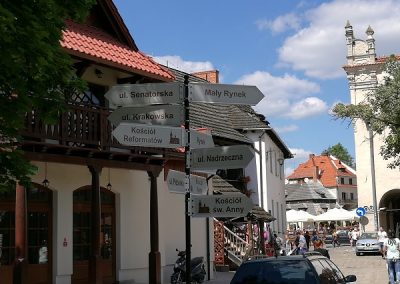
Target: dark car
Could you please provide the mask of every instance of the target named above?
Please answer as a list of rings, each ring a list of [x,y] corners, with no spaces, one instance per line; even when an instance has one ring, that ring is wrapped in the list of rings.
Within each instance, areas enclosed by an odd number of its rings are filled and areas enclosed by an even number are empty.
[[[250,260],[242,263],[236,272],[230,283],[233,284],[325,284],[348,283],[355,283],[356,279],[356,275],[351,275],[344,277],[342,273],[334,263],[325,257],[318,253],[314,253],[308,255],[282,256]]]
[[[338,230],[337,233],[337,239],[339,244],[342,245],[350,245],[349,232],[348,230]]]

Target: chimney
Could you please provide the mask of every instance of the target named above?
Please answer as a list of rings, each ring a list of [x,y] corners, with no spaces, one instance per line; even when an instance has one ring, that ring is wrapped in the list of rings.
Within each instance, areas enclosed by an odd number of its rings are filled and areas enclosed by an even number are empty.
[[[191,75],[201,78],[211,83],[219,83],[219,71],[217,70],[213,70],[211,71],[206,71],[191,73]]]
[[[309,154],[309,159],[313,159],[315,156],[315,154]]]
[[[318,181],[319,177],[319,167],[317,166],[315,166],[313,174],[313,181],[316,182]]]

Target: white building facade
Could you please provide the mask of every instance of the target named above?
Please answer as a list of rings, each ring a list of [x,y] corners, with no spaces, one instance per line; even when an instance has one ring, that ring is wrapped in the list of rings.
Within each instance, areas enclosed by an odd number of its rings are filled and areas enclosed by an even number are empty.
[[[272,214],[276,219],[270,223],[271,230],[281,236],[283,235],[286,229],[286,210],[285,187],[284,160],[293,157],[290,151],[273,129],[269,127],[265,129],[251,130],[246,131],[247,136],[254,141],[255,157],[251,163],[245,169],[246,175],[251,177],[247,187],[255,192],[251,196],[253,203],[261,207],[266,211]]]
[[[397,229],[397,224],[400,220],[397,209],[400,208],[399,195],[400,197],[400,173],[398,169],[390,169],[387,167],[388,161],[386,161],[379,155],[380,149],[383,144],[383,136],[372,135],[367,128],[365,122],[358,120],[354,125],[354,131],[358,187],[358,205],[365,208],[367,212],[366,216],[369,222],[366,226],[366,230],[373,230],[381,226],[386,229]],[[351,100],[351,104],[358,104],[363,102],[367,93],[374,91],[379,84],[383,83],[384,77],[383,69],[386,57],[377,57],[375,46],[374,32],[372,28],[368,27],[365,40],[357,39],[354,35],[352,26],[348,22],[345,28],[347,45],[347,63],[344,67],[348,80]]]

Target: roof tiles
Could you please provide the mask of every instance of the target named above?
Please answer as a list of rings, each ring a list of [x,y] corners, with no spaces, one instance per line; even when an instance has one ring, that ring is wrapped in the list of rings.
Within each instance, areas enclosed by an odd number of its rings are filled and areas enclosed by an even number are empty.
[[[337,182],[336,177],[350,177],[354,178],[357,176],[351,172],[338,160],[332,159],[330,156],[324,155],[319,156],[311,155],[309,159],[305,162],[301,164],[296,168],[292,174],[287,177],[289,180],[298,179],[310,178],[311,179],[316,178],[326,187],[333,187],[337,186]]]
[[[94,27],[76,23],[71,21],[66,21],[66,28],[63,32],[63,37],[61,41],[61,46],[66,49],[71,53],[75,55],[79,55],[93,60],[118,66],[119,67],[130,72],[138,73],[164,81],[172,81],[175,77],[160,65],[155,62],[150,58],[139,51],[131,48],[123,44],[105,32],[99,29]]]

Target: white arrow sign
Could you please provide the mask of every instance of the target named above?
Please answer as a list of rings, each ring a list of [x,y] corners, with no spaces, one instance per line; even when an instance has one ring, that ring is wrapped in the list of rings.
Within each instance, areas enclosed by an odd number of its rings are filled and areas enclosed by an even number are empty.
[[[227,146],[210,148],[202,149],[195,149],[191,150],[191,170],[227,169],[235,169],[242,168],[246,167],[249,162],[253,159],[254,155],[253,149],[248,146],[242,145],[236,145],[232,146]]]
[[[115,138],[123,145],[128,146],[158,147],[163,148],[176,148],[184,146],[185,128],[176,127],[154,126],[141,124],[127,123],[121,123],[112,133]]]
[[[155,104],[161,104],[178,103],[183,101],[183,84],[175,83],[151,83],[147,84],[129,84],[113,85],[105,95],[106,99],[110,102],[110,108],[116,108],[120,106],[131,106]]]
[[[251,200],[243,194],[237,193],[236,194],[210,195],[205,196],[197,195],[192,196],[189,201],[189,214],[193,217],[235,217],[246,216],[254,206]]]
[[[256,105],[259,102],[265,97],[261,92],[256,86],[236,85],[219,84],[199,83],[190,83],[189,86],[189,100],[192,102],[219,103],[230,104]]]
[[[179,105],[150,105],[152,106],[134,107],[125,107],[119,108],[115,110],[108,116],[108,120],[114,125],[116,126],[123,122],[128,122],[148,124],[159,125],[179,126],[184,124],[184,111],[183,106]]]
[[[214,142],[211,134],[205,133],[191,129],[190,132],[190,147],[194,148],[192,149],[201,148],[210,148],[214,147]]]
[[[167,183],[169,191],[173,193],[185,194],[186,192],[185,184],[186,174],[182,172],[173,170],[168,170]],[[202,195],[206,194],[208,189],[207,182],[206,178],[200,176],[194,175],[190,175],[190,192],[193,194],[198,194]]]

